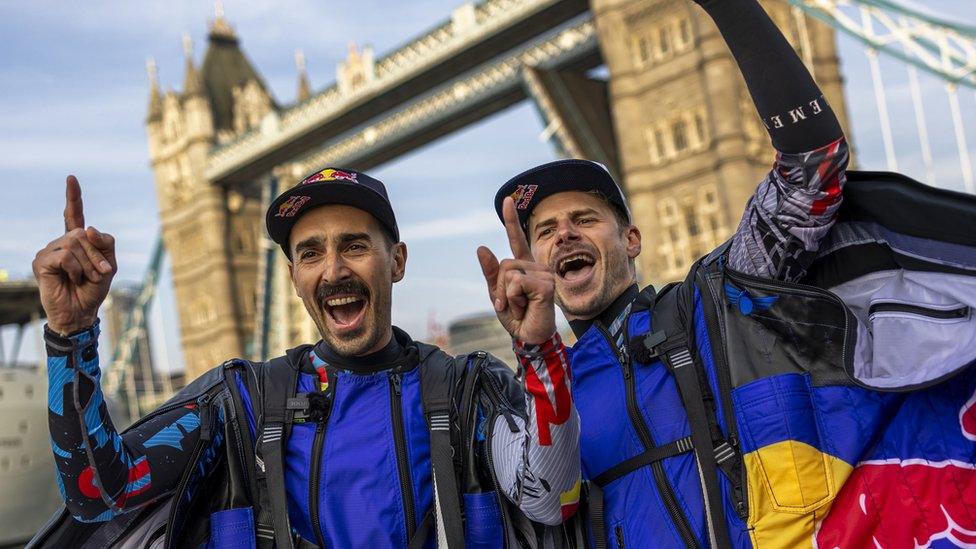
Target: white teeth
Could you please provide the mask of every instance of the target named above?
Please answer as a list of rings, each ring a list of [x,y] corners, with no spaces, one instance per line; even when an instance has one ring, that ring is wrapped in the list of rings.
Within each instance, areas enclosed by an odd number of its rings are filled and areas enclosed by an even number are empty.
[[[560,270],[564,270],[569,262],[577,260],[581,260],[588,261],[590,260],[589,256],[582,254],[577,254],[567,257],[560,261],[559,266]]]
[[[363,300],[359,297],[343,297],[325,301],[327,305],[332,307],[344,305]]]

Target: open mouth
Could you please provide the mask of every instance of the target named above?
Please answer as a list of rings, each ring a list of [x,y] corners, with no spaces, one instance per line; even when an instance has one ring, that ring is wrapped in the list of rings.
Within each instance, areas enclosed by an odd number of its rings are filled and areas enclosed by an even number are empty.
[[[579,252],[567,256],[558,261],[556,271],[559,277],[568,282],[574,282],[582,280],[592,273],[595,260],[593,256],[585,252]]]
[[[365,297],[360,295],[340,295],[327,298],[324,302],[324,308],[327,315],[338,332],[354,330],[361,325],[365,316],[367,301]]]

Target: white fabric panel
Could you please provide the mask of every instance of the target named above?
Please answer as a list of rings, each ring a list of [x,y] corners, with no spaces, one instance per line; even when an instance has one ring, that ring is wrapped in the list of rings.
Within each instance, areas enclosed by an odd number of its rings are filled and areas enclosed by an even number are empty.
[[[857,318],[857,340],[854,359],[854,374],[857,379],[868,386],[884,389],[895,389],[923,383],[939,378],[975,360],[976,350],[976,277],[932,272],[893,270],[871,273],[830,289],[844,300]],[[939,310],[950,310],[969,307],[967,314],[961,318],[944,319],[908,312],[881,311],[869,316],[869,308],[876,303],[891,303],[917,306]]]

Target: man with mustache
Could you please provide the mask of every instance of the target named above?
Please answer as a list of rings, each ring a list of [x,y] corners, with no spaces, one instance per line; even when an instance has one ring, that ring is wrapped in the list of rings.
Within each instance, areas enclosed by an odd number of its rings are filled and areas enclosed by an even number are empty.
[[[560,524],[574,513],[579,494],[578,419],[570,397],[566,355],[555,326],[552,277],[539,276],[504,288],[521,313],[508,324],[521,365],[518,376],[498,360],[481,352],[454,358],[391,325],[392,286],[404,277],[407,255],[384,184],[363,173],[326,167],[276,198],[265,215],[269,234],[286,255],[293,285],[323,338],[317,344],[300,346],[264,364],[234,359],[200,377],[168,403],[120,435],[112,425],[99,386],[97,313],[116,268],[113,238],[84,225],[80,188],[73,176],[67,180],[66,233],[39,252],[34,264],[48,321],[45,331],[50,375],[50,425],[59,481],[67,508],[33,542],[35,546],[61,547],[84,542],[109,545],[164,538],[167,546],[219,546],[237,544],[266,547],[543,547],[579,543]]]
[[[768,530],[743,522],[749,508],[738,476],[727,481],[724,467],[740,462],[741,454],[728,444],[715,450],[694,445],[690,424],[700,418],[687,408],[684,385],[678,392],[675,366],[662,364],[655,344],[676,341],[669,330],[631,344],[630,338],[664,325],[663,315],[651,315],[648,309],[656,307],[653,289],[641,294],[637,285],[635,260],[641,251],[641,234],[632,221],[625,197],[606,169],[595,162],[571,159],[544,164],[513,177],[499,189],[494,204],[513,244],[514,258],[499,262],[487,248],[477,250],[492,301],[507,328],[506,315],[522,305],[504,290],[538,272],[555,273],[555,299],[579,340],[570,350],[574,397],[581,416],[581,453],[584,478],[590,480],[589,502],[592,540],[599,547],[710,547],[750,546],[749,534]],[[744,217],[729,244],[712,253],[708,260],[754,276],[797,281],[812,261],[840,205],[849,151],[838,121],[802,62],[756,0],[695,0],[714,21],[733,54],[778,154],[774,165],[749,202]],[[693,277],[661,294],[660,299],[697,298]],[[699,346],[720,327],[702,322],[693,325]],[[797,509],[792,517],[812,530],[814,510]],[[728,434],[724,424],[707,426],[717,438]],[[787,534],[791,521],[783,519],[773,528]],[[716,479],[715,460],[723,467],[722,484]],[[705,401],[714,408],[716,395]]]

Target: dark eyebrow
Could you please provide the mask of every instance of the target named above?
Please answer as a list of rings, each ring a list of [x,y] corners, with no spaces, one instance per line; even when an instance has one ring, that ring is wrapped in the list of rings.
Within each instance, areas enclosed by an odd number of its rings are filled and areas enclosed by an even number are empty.
[[[568,214],[571,219],[576,219],[584,215],[599,214],[599,211],[593,208],[588,207],[572,210]],[[548,227],[556,224],[556,217],[551,217],[536,223],[532,230],[533,234],[543,227]]]
[[[372,242],[372,238],[369,234],[364,232],[358,233],[344,233],[340,235],[338,240],[340,245],[350,243],[356,241],[362,240],[368,242]]]
[[[320,248],[324,246],[324,239],[318,236],[311,236],[301,241],[295,245],[295,252],[299,252],[306,249],[313,248]]]
[[[591,215],[595,214],[599,215],[599,211],[593,208],[582,208],[580,209],[574,210],[569,213],[570,217],[574,219],[586,215]]]

